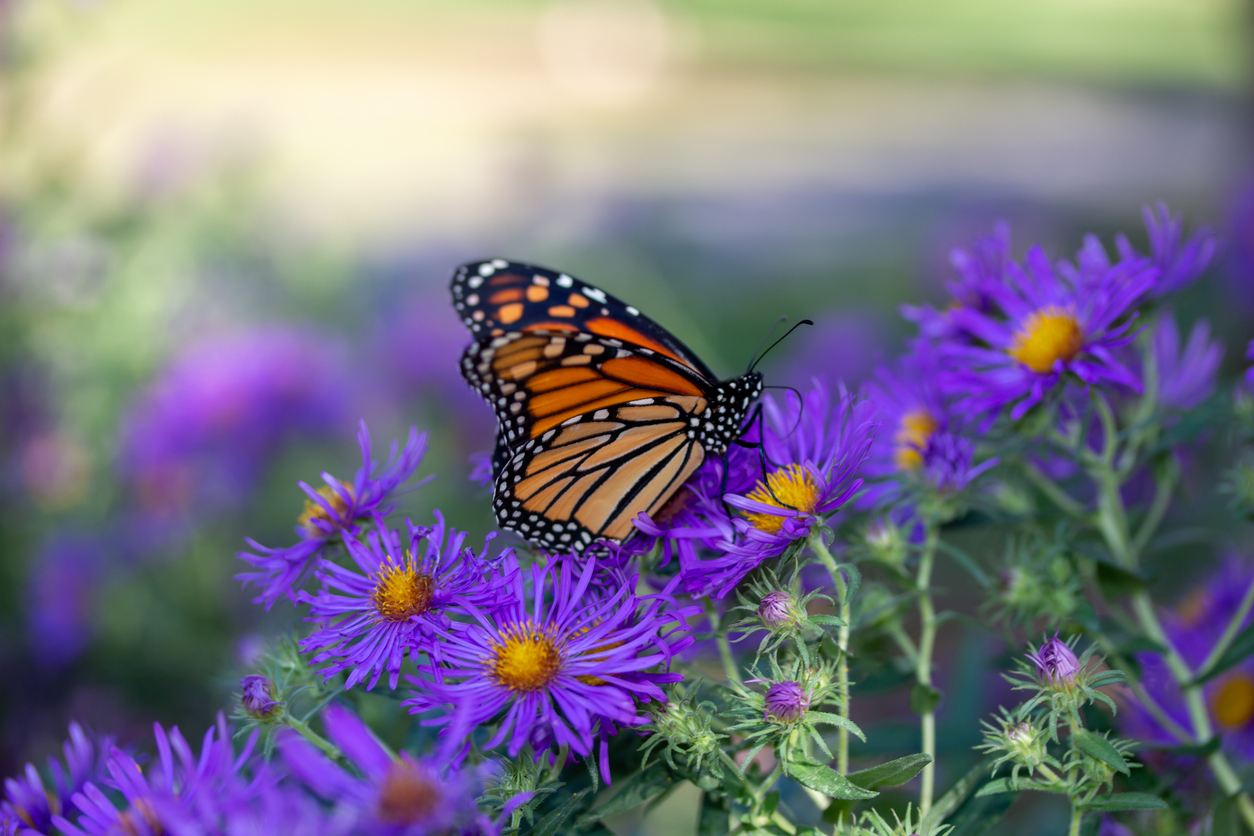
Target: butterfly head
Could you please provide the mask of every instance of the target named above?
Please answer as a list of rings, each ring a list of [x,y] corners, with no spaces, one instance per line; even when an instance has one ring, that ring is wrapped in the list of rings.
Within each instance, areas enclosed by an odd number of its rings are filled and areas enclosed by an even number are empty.
[[[714,399],[706,411],[707,418],[701,428],[700,439],[707,454],[720,455],[725,452],[730,443],[740,436],[743,423],[753,405],[762,394],[764,388],[762,375],[754,370],[741,376],[721,383],[717,388]]]

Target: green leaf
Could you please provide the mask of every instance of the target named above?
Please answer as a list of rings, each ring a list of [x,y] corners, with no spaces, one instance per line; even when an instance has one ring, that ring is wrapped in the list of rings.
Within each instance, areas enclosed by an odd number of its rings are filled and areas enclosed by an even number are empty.
[[[875,789],[882,786],[897,786],[910,780],[933,760],[932,756],[925,754],[914,754],[853,773],[847,776],[850,782],[865,789]]]
[[[1170,745],[1147,743],[1140,743],[1140,749],[1149,749],[1175,755],[1194,757],[1207,757],[1217,751],[1222,741],[1218,735],[1203,744],[1179,745],[1174,746]]]
[[[992,581],[967,552],[957,547],[938,539],[937,544],[939,549],[949,555],[970,574],[983,589],[987,590],[992,587]]]
[[[934,711],[942,697],[942,692],[932,686],[921,683],[915,683],[910,692],[909,703],[910,710],[920,716]]]
[[[807,719],[814,720],[831,725],[844,728],[850,731],[858,737],[864,742],[866,742],[866,737],[862,730],[854,723],[850,720],[844,717],[826,712],[811,711],[807,713]]]
[[[1214,678],[1254,654],[1254,623],[1239,633],[1224,653],[1209,667],[1195,676],[1195,682],[1204,683]]]
[[[1130,770],[1122,756],[1107,739],[1084,729],[1078,729],[1073,736],[1074,745],[1086,754],[1108,765],[1117,771],[1126,775],[1130,774]]]
[[[588,790],[583,790],[567,799],[537,823],[536,827],[532,832],[532,836],[553,836],[558,832],[562,825],[579,804],[581,798]]]
[[[633,774],[620,784],[609,799],[584,815],[579,821],[580,826],[630,810],[675,787],[678,782],[664,765],[656,763],[647,769]]]
[[[816,763],[794,762],[787,765],[786,772],[800,783],[833,799],[862,800],[876,797],[878,793],[855,785],[837,771],[826,765]]]
[[[963,803],[989,770],[992,759],[987,757],[976,764],[943,795],[936,802],[920,824],[920,832],[929,833],[933,831],[953,813]]]
[[[1149,793],[1137,792],[1125,792],[1112,794],[1098,797],[1084,805],[1083,809],[1103,812],[1127,810],[1163,809],[1168,806],[1162,799]]]
[[[861,579],[860,571],[851,563],[839,565],[838,569],[845,571],[848,576],[848,581],[845,598],[845,604],[849,605],[860,589]]]
[[[726,836],[730,828],[730,814],[724,800],[707,793],[703,797],[697,828],[697,836]]]
[[[983,786],[976,792],[975,797],[979,798],[1000,793],[1015,792],[1022,788],[1018,785],[1012,785],[1009,779],[1005,778],[1001,778],[990,781]]]
[[[946,836],[981,836],[1001,821],[1017,798],[1017,793],[1004,793],[970,800],[959,808],[948,822],[954,827]]]
[[[762,809],[763,813],[769,817],[774,813],[778,806],[780,798],[780,792],[776,790],[767,795],[763,802]]]
[[[845,622],[838,617],[827,615],[809,615],[807,618],[809,622],[816,624],[837,627],[845,626]]]

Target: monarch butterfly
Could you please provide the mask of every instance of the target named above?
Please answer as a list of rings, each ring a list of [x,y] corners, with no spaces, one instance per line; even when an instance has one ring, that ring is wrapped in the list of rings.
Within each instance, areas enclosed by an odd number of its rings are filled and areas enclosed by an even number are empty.
[[[750,406],[763,392],[762,376],[754,371],[721,383],[693,352],[658,324],[604,291],[569,275],[535,266],[498,259],[468,263],[456,269],[450,285],[454,307],[475,338],[461,359],[462,377],[494,407],[499,426],[493,459],[494,511],[499,525],[551,550],[581,552],[597,540],[620,542],[634,532],[633,521],[641,512],[654,516],[709,456],[721,456],[738,436]]]

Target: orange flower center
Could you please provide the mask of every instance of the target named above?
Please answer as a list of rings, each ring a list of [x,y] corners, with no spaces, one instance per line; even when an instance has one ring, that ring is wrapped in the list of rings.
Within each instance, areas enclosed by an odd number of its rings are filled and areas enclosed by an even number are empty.
[[[1058,361],[1070,361],[1083,347],[1084,335],[1079,323],[1073,313],[1056,306],[1050,306],[1034,312],[1026,320],[1015,335],[1009,354],[1035,372],[1043,374],[1049,372]]]
[[[324,507],[311,499],[306,499],[303,510],[298,519],[298,524],[305,532],[314,537],[321,536],[326,532],[313,524],[315,520],[323,520],[334,524],[336,522]],[[348,511],[348,503],[330,485],[317,489],[318,495],[325,499],[337,516],[341,517]],[[340,483],[351,498],[354,494],[352,486],[344,482]]]
[[[1254,716],[1254,682],[1248,674],[1238,673],[1227,679],[1212,698],[1212,710],[1217,721],[1226,728],[1233,729],[1244,727]]]
[[[760,481],[749,494],[748,498],[767,505],[811,514],[817,505],[820,497],[819,487],[808,471],[799,464],[794,464],[767,475],[765,483]],[[755,527],[767,533],[776,534],[782,529],[785,517],[767,513],[745,512],[745,517]]]
[[[407,552],[407,564],[403,567],[395,565],[390,557],[376,577],[376,584],[372,594],[372,599],[380,617],[386,621],[399,622],[424,613],[430,608],[434,595],[434,580],[432,576],[418,571],[411,555]]]
[[[554,637],[552,628],[539,629],[529,621],[522,624],[510,625],[504,633],[501,641],[492,643],[488,666],[490,674],[498,683],[518,692],[532,692],[544,689],[555,679],[561,667],[562,659],[558,644]]]
[[[431,782],[410,763],[404,760],[398,760],[391,767],[383,782],[378,801],[378,816],[381,821],[393,824],[408,824],[420,822],[434,811],[440,799],[439,788]]]
[[[895,447],[894,454],[894,461],[900,471],[918,470],[923,463],[922,452],[928,441],[937,428],[938,423],[926,409],[918,409],[906,413],[901,417],[898,428],[894,436]]]

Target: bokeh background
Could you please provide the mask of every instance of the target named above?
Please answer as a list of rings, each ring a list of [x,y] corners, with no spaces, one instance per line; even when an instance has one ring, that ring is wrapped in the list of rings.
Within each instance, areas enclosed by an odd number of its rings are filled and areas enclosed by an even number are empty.
[[[233,581],[244,536],[284,545],[304,499],[294,483],[356,468],[355,425],[366,418],[378,448],[415,423],[433,434],[424,472],[439,478],[406,498],[402,509],[419,517],[439,506],[455,525],[483,534],[492,525],[485,492],[468,483],[470,453],[491,447],[491,415],[461,383],[454,363],[467,338],[447,303],[446,279],[460,261],[498,255],[550,265],[605,286],[674,331],[724,375],[739,370],[778,315],[813,318],[818,325],[780,347],[766,368],[773,383],[804,384],[816,372],[855,386],[909,333],[897,305],[941,297],[950,251],[1008,218],[1020,248],[1037,241],[1059,256],[1079,247],[1082,233],[1127,230],[1143,244],[1139,207],[1157,199],[1224,234],[1223,259],[1182,303],[1185,323],[1204,312],[1229,346],[1227,366],[1237,370],[1254,311],[1251,6],[1236,0],[219,0],[0,0],[0,774],[54,751],[72,718],[143,741],[154,718],[198,735],[268,637],[298,627],[289,606],[265,614]],[[946,627],[942,684],[951,683],[941,714],[942,785],[968,764],[979,718],[1005,696],[990,672],[1003,648],[996,636],[957,622]],[[874,702],[889,711],[862,715],[854,713],[881,751],[914,752],[916,729],[900,690]],[[616,820],[618,833],[692,834],[693,794],[680,792],[646,820]],[[1057,833],[1066,810],[1025,800],[999,833]],[[964,601],[957,575],[950,606]]]

